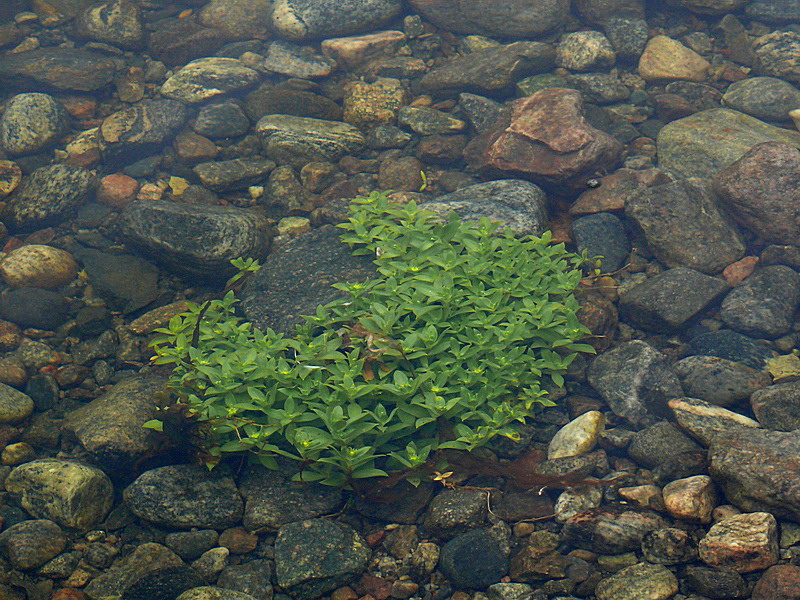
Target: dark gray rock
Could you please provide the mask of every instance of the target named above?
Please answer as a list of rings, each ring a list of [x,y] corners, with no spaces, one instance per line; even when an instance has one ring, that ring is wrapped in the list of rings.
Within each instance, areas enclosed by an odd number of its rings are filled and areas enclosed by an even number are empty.
[[[224,161],[200,163],[192,169],[204,186],[216,192],[224,192],[235,190],[245,189],[252,185],[262,184],[276,165],[273,161],[256,157],[251,158],[241,158]]]
[[[227,589],[211,586],[202,586],[185,591],[174,600],[255,600],[255,598],[249,594]]]
[[[96,187],[96,178],[89,170],[64,164],[53,164],[35,170],[24,178],[18,188],[6,201],[5,207],[0,212],[0,218],[10,231],[24,233],[59,224],[72,217],[78,207],[90,200]]]
[[[460,107],[465,114],[467,119],[477,132],[480,133],[490,130],[500,117],[503,110],[503,105],[496,101],[486,97],[469,93],[463,93],[458,95],[458,102]]]
[[[273,588],[271,584],[272,570],[271,562],[264,559],[256,559],[243,564],[226,567],[222,572],[216,582],[217,587],[232,590],[243,593],[249,594],[258,600],[273,600]]]
[[[294,238],[268,255],[259,271],[249,279],[240,295],[240,307],[245,317],[260,329],[271,328],[278,332],[291,333],[296,325],[302,323],[301,315],[314,315],[317,307],[344,296],[344,292],[334,289],[331,284],[349,281],[359,281],[375,278],[377,274],[371,258],[362,256],[354,257],[349,247],[339,239],[339,231],[333,226],[324,226]]]
[[[764,267],[746,278],[742,284],[735,288],[726,296],[721,305],[720,318],[732,329],[753,337],[764,338],[774,338],[788,333],[792,327],[793,317],[800,301],[800,276],[791,268],[780,265]]]
[[[205,467],[189,465],[173,465],[146,471],[124,490],[123,497],[129,509],[140,518],[160,526],[188,529],[192,527],[222,529],[236,525],[242,517],[243,503],[232,477],[221,467],[209,472]]]
[[[637,61],[643,52],[649,37],[647,21],[641,18],[620,16],[612,16],[605,20],[603,24],[605,34],[615,51],[618,61]]]
[[[177,272],[207,279],[226,279],[237,271],[229,262],[238,257],[262,259],[269,249],[272,237],[266,219],[257,213],[232,207],[200,206],[169,202],[152,202],[134,201],[126,206],[120,215],[118,222],[119,232],[127,241],[158,262]]]
[[[800,518],[800,432],[781,432],[758,429],[743,429],[717,436],[710,447],[709,454],[711,476],[722,489],[728,501],[746,512],[767,511],[777,517],[784,517],[797,522]]]
[[[275,541],[275,566],[277,582],[288,595],[299,600],[313,600],[357,578],[366,569],[371,552],[367,545],[355,530],[348,526],[325,519],[313,519],[288,524],[281,527]]]
[[[793,0],[754,0],[746,5],[745,10],[745,14],[748,18],[759,21],[764,21],[768,23],[791,23],[800,21],[800,6]]]
[[[643,232],[649,246],[658,260],[670,267],[685,266],[707,274],[715,274],[744,255],[745,247],[742,237],[736,226],[721,210],[711,189],[710,181],[698,179],[687,179],[645,189],[630,195],[625,204],[625,212]]]
[[[429,202],[422,203],[420,207],[437,213],[445,218],[454,210],[462,220],[469,222],[479,222],[481,218],[486,217],[507,227],[516,235],[530,235],[539,236],[546,230],[547,222],[546,194],[535,184],[522,180],[509,179],[492,181],[468,186],[451,193],[440,196]]]
[[[219,535],[215,530],[209,529],[203,529],[199,530],[174,532],[166,535],[164,543],[168,548],[177,554],[183,559],[189,561],[196,559],[205,552],[217,546]]]
[[[167,142],[183,125],[187,117],[187,111],[183,103],[169,99],[145,100],[110,115],[102,123],[99,130],[99,145],[104,161],[115,164],[130,164],[148,154],[160,151]]]
[[[683,395],[679,380],[669,367],[667,357],[642,341],[634,340],[620,345],[600,355],[592,361],[588,371],[588,381],[600,394],[614,413],[634,424],[644,424],[655,416],[665,416],[667,412],[666,401],[671,398]]]
[[[148,542],[137,546],[133,552],[118,560],[107,570],[101,573],[91,580],[84,590],[91,599],[115,597],[119,599],[126,590],[149,573],[169,567],[178,567],[182,565],[180,557],[162,545]]]
[[[38,288],[21,288],[10,290],[0,295],[0,318],[13,323],[22,328],[33,328],[53,331],[65,322],[69,315],[69,303],[63,295],[55,292]]]
[[[153,399],[154,394],[165,389],[165,380],[154,377],[147,378],[137,376],[123,380],[107,392],[89,403],[66,414],[61,428],[79,443],[90,461],[112,476],[124,476],[132,471],[138,460],[156,452],[158,444],[153,431],[142,427],[145,422],[158,417]]]
[[[697,549],[693,539],[686,530],[674,528],[666,528],[651,531],[642,538],[642,552],[645,559],[650,563],[664,565],[673,565],[697,561]]]
[[[177,566],[170,566],[151,571],[130,585],[122,594],[122,600],[135,600],[174,599],[184,591],[205,585],[205,582],[196,571],[187,565],[179,565]]]
[[[701,313],[726,292],[729,288],[725,281],[705,275],[695,270],[683,267],[675,267],[650,278],[620,295],[619,307],[622,318],[636,327],[663,333],[674,331],[682,327],[695,316]]]
[[[450,95],[466,92],[490,96],[503,95],[511,90],[518,80],[527,76],[548,71],[554,67],[555,51],[551,45],[539,42],[515,42],[509,45],[481,50],[452,59],[442,65],[431,70],[422,79],[420,84],[423,91],[440,95]]]
[[[778,383],[754,392],[750,398],[750,402],[755,416],[759,423],[766,429],[788,432],[800,429],[800,382]]]
[[[599,73],[581,73],[571,74],[568,80],[571,85],[568,87],[573,87],[582,92],[587,101],[595,104],[604,105],[623,102],[630,96],[631,91],[621,80],[617,75],[613,75],[609,73],[597,72]]]
[[[640,464],[653,471],[653,475],[656,480],[662,483],[695,475],[707,473],[707,468],[704,449],[670,423],[661,422],[635,433],[629,449],[629,456]]]
[[[723,99],[725,105],[760,119],[770,121],[786,121],[790,119],[788,114],[791,110],[800,108],[800,90],[784,80],[772,77],[751,77],[732,83],[725,92]]]
[[[156,60],[162,61],[169,66],[183,65],[196,58],[213,55],[225,42],[225,33],[219,29],[203,26],[190,19],[169,18],[158,21],[156,30],[151,33],[148,38],[148,53]]]
[[[747,584],[741,575],[732,569],[720,569],[694,565],[689,565],[684,572],[689,589],[703,596],[716,600],[725,600],[743,598],[749,593]]]
[[[695,355],[684,358],[673,365],[672,369],[678,376],[685,393],[690,397],[701,399],[719,406],[728,406],[748,398],[755,392],[770,385],[773,379],[764,371],[757,370],[740,363],[713,356],[699,356]]]
[[[111,254],[88,248],[79,248],[72,253],[81,263],[98,295],[105,300],[110,308],[126,313],[134,312],[155,300],[158,295],[158,284],[159,270],[152,264],[137,256],[126,254]]]
[[[432,500],[428,508],[428,513],[425,518],[425,527],[432,535],[446,539],[479,527],[484,523],[487,515],[486,492],[480,490],[458,489],[442,491]]]
[[[272,27],[280,37],[293,40],[301,40],[342,36],[365,31],[371,31],[382,26],[402,12],[403,4],[402,0],[280,0],[275,3],[272,15]]]
[[[788,29],[771,32],[755,39],[753,45],[757,60],[755,62],[757,71],[761,74],[784,79],[794,83],[800,82],[800,32]]]
[[[666,527],[666,521],[654,512],[634,509],[626,505],[611,504],[602,508],[585,511],[570,517],[565,523],[562,533],[563,541],[576,547],[603,554],[617,554],[640,549],[643,537],[649,532]]]
[[[757,370],[761,370],[765,367],[766,361],[773,357],[773,353],[769,346],[752,338],[728,329],[701,334],[691,339],[687,349],[689,355],[696,355],[713,356],[744,364]]]
[[[27,520],[9,527],[0,533],[0,550],[9,558],[12,568],[27,571],[40,567],[63,551],[67,543],[67,537],[59,526],[52,521],[44,519]]]
[[[586,251],[589,258],[601,256],[601,271],[606,272],[613,272],[620,268],[625,262],[631,250],[631,246],[622,221],[612,213],[601,212],[575,219],[572,224],[573,240],[578,252]]]
[[[308,79],[327,77],[336,67],[335,61],[305,46],[280,40],[269,43],[264,60],[260,63],[259,70],[277,73],[292,77]]]
[[[275,530],[288,523],[315,518],[335,512],[343,501],[342,490],[313,483],[298,483],[290,481],[290,474],[297,469],[297,465],[282,464],[281,471],[271,471],[260,467],[247,469],[239,480],[239,490],[245,501],[243,524],[250,531],[265,529]]]
[[[236,102],[229,101],[205,105],[200,111],[192,126],[193,130],[200,135],[215,139],[236,137],[246,134],[250,126],[250,122],[241,107]]]
[[[0,121],[0,146],[10,155],[21,155],[32,154],[56,144],[68,129],[68,115],[62,105],[49,95],[38,93],[24,93],[14,96],[7,105]]]
[[[496,538],[487,529],[475,529],[458,536],[446,543],[442,548],[439,563],[439,568],[455,588],[481,589],[498,582],[507,574],[509,566],[507,558]]]
[[[7,54],[0,58],[0,80],[13,89],[28,91],[70,91],[89,92],[99,90],[112,83],[116,70],[116,64],[112,58],[80,49],[56,47],[47,47],[25,52]]]
[[[263,84],[245,96],[245,110],[250,119],[255,122],[268,115],[292,115],[330,121],[336,121],[342,118],[342,108],[333,101],[323,95],[307,91],[293,89],[288,86],[276,87],[269,84]]]

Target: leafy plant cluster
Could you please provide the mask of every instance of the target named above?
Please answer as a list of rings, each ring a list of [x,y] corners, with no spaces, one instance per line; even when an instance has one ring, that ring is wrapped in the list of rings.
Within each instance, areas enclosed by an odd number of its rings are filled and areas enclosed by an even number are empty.
[[[463,222],[453,213],[446,221],[414,204],[391,205],[385,195],[376,193],[353,202],[343,238],[357,254],[374,256],[380,277],[359,283],[336,284],[345,297],[320,307],[291,337],[259,329],[236,315],[234,293],[173,318],[154,343],[155,363],[175,365],[168,384],[191,414],[209,427],[209,452],[214,456],[246,451],[268,468],[277,469],[276,456],[289,457],[303,463],[298,479],[339,486],[404,470],[412,484],[419,480],[418,470],[443,449],[471,451],[497,436],[518,437],[514,425],[532,414],[537,405],[550,405],[544,386],[563,384],[563,374],[577,353],[594,351],[579,341],[589,333],[576,316],[579,306],[572,293],[580,279],[580,258],[551,243],[550,236],[517,238],[485,218],[478,223]],[[240,268],[254,269],[240,261]]]

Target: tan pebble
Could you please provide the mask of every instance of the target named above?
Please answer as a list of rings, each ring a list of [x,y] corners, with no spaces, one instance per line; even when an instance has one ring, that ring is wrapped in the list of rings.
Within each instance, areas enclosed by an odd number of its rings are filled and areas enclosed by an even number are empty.
[[[7,445],[0,455],[0,462],[6,466],[15,466],[36,459],[36,453],[33,447],[29,444],[25,442],[20,442]]]
[[[117,173],[107,176],[102,179],[98,188],[96,196],[98,202],[112,207],[118,209],[122,209],[129,203],[134,200],[139,189],[139,184],[136,179],[121,173]]]
[[[32,244],[18,248],[7,254],[0,262],[0,275],[7,284],[13,288],[28,287],[37,287],[51,290],[59,288],[73,280],[78,274],[78,265],[68,252],[51,246]]]
[[[0,160],[0,199],[7,197],[9,195],[16,189],[20,182],[22,177],[22,172],[20,167],[14,162],[6,160]]]
[[[675,40],[663,35],[659,35],[652,38],[648,43],[639,61],[638,70],[639,74],[645,81],[687,80],[701,82],[706,79],[710,66],[709,62],[692,50]]]

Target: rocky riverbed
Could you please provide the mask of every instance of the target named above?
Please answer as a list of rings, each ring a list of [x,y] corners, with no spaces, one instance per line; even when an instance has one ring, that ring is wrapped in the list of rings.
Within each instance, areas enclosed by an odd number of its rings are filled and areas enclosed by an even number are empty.
[[[794,599],[800,587],[800,359],[795,356],[800,330],[800,2],[787,0],[4,0],[0,13],[0,600],[388,600],[615,600]],[[368,502],[342,490],[289,482],[290,466],[275,472],[231,462],[209,471],[193,462],[189,445],[172,446],[142,423],[153,419],[167,372],[150,365],[152,332],[194,302],[218,295],[237,256],[258,258],[264,266],[241,291],[243,313],[257,325],[285,332],[333,295],[332,282],[369,278],[373,265],[350,254],[333,226],[345,218],[349,200],[376,189],[472,220],[488,215],[521,235],[548,231],[575,250],[602,256],[602,277],[589,278],[578,294],[598,355],[575,361],[556,404],[525,424],[523,442],[491,447],[498,459],[509,462],[533,448],[547,454],[533,474],[586,474],[577,485],[522,489],[509,476],[460,473],[386,503]]]

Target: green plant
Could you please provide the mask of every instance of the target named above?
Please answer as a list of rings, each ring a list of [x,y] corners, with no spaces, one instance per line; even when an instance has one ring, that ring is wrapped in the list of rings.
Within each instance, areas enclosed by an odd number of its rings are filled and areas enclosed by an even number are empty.
[[[575,317],[579,306],[572,294],[581,277],[580,258],[549,242],[551,236],[516,238],[485,218],[476,224],[463,222],[453,213],[446,221],[412,203],[391,205],[385,195],[374,193],[369,198],[355,199],[343,238],[357,254],[374,255],[379,277],[368,281],[335,285],[346,297],[319,308],[291,337],[259,330],[234,314],[235,293],[173,318],[154,343],[155,363],[175,365],[168,384],[193,417],[209,426],[208,449],[212,456],[245,451],[269,468],[277,468],[276,456],[285,456],[303,463],[298,479],[339,486],[405,469],[412,484],[419,480],[418,468],[429,462],[440,449],[471,451],[499,435],[516,438],[515,424],[532,414],[537,405],[549,405],[545,385],[563,385],[563,374],[577,353],[594,351],[578,341],[589,333]]]

